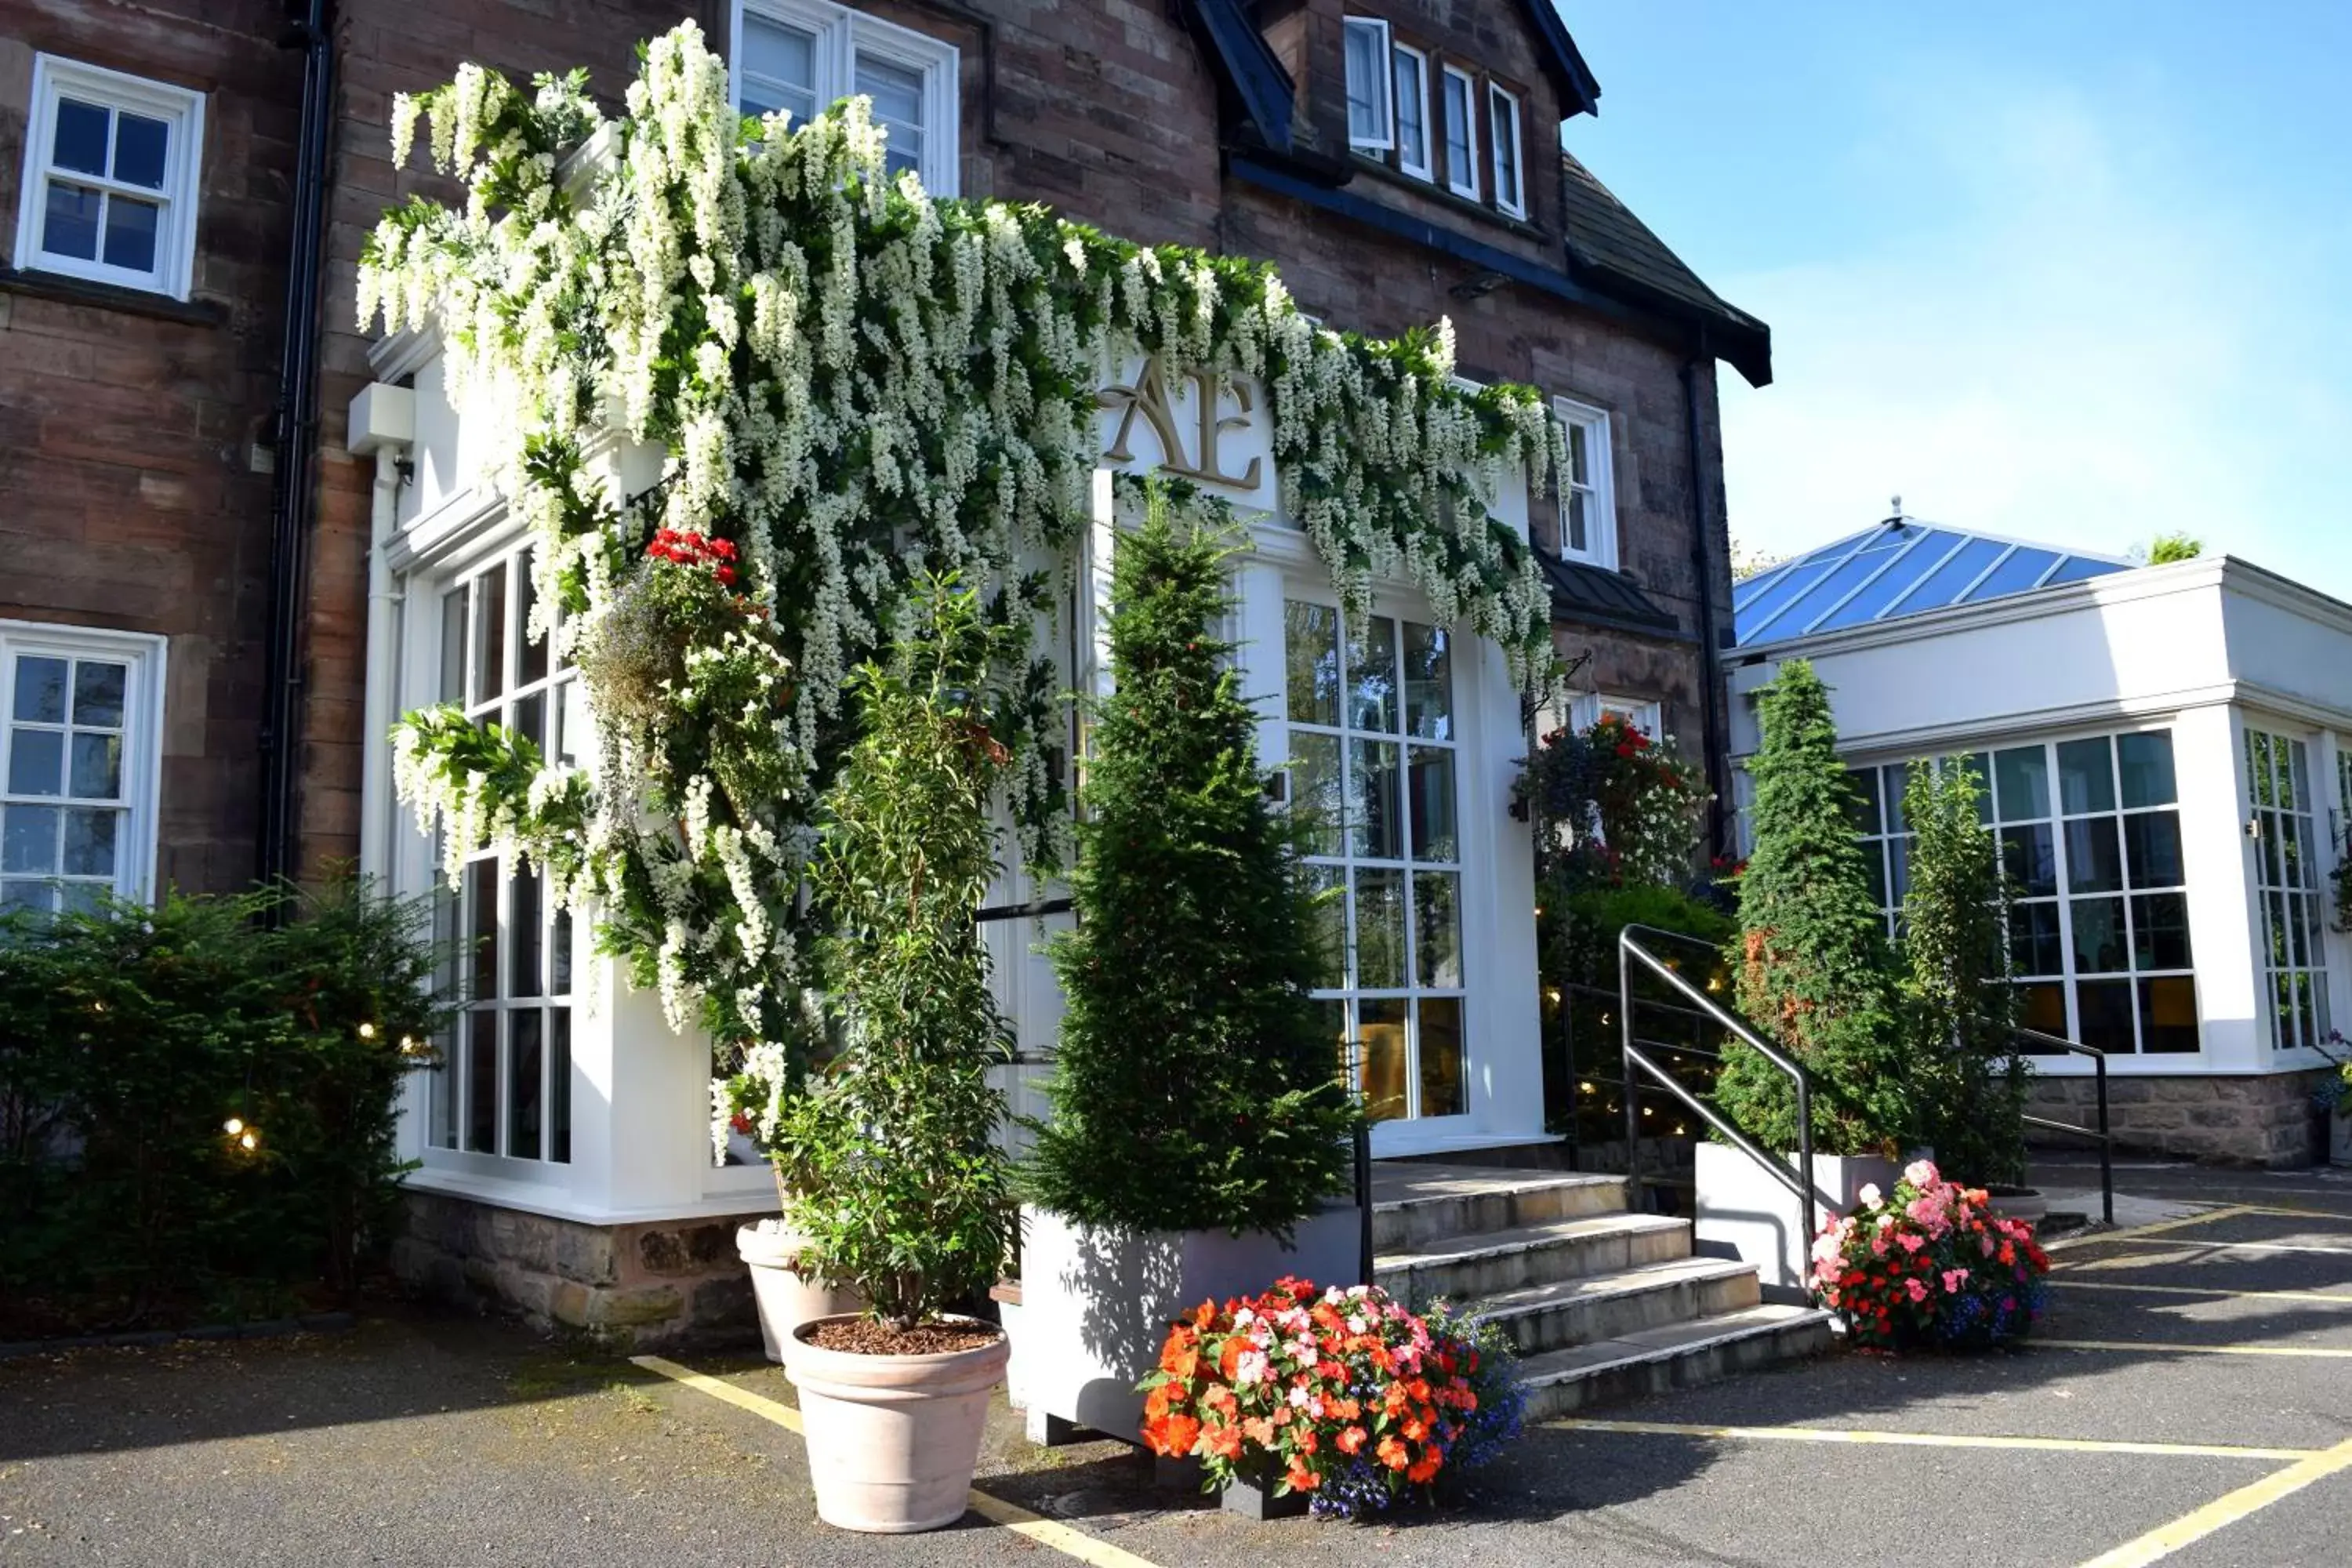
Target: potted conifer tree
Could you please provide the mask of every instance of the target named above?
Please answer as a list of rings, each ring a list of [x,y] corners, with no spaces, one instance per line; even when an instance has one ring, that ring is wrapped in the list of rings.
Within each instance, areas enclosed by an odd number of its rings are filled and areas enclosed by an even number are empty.
[[[998,1277],[1013,1235],[1006,1157],[993,1143],[1003,1104],[986,1072],[1004,1058],[1009,1034],[991,997],[986,954],[973,921],[997,865],[990,797],[1010,758],[991,726],[985,698],[996,637],[973,592],[926,579],[889,667],[866,666],[854,679],[865,725],[828,791],[810,885],[832,933],[823,964],[842,1019],[842,1054],[786,1113],[773,1151],[802,1238],[797,1267],[804,1276],[862,1293],[871,1310],[802,1323],[786,1350],[786,1371],[799,1391],[820,1518],[853,1531],[902,1532],[944,1527],[962,1514],[992,1388],[1002,1380],[1010,1347],[996,1326],[949,1312],[951,1304],[980,1300]]]
[[[1837,752],[1828,691],[1808,660],[1790,659],[1759,695],[1759,750],[1751,761],[1753,849],[1739,882],[1738,929],[1732,955],[1739,1010],[1811,1076],[1816,1189],[1841,1214],[1854,1206],[1864,1185],[1892,1190],[1901,1157],[1915,1145],[1917,1126],[1885,920],[1869,887],[1857,831],[1854,790]],[[1809,1245],[1804,1205],[1735,1147],[1708,1141],[1696,1149],[1696,1240],[1756,1264],[1765,1288],[1784,1294],[1803,1289]],[[1797,1163],[1798,1129],[1793,1085],[1761,1053],[1735,1042],[1727,1046],[1716,1096],[1729,1120],[1753,1141]]]
[[[1150,1370],[1171,1319],[1205,1300],[1262,1290],[1285,1273],[1324,1282],[1352,1281],[1359,1267],[1354,1210],[1331,1200],[1345,1190],[1355,1106],[1339,1079],[1339,1043],[1307,994],[1317,970],[1312,907],[1296,863],[1289,829],[1255,756],[1255,713],[1239,693],[1230,645],[1214,635],[1229,608],[1227,533],[1194,502],[1179,521],[1167,489],[1149,487],[1143,525],[1118,537],[1108,632],[1114,691],[1095,706],[1072,896],[1077,925],[1050,948],[1066,1004],[1045,1120],[1027,1167],[1019,1320],[1020,1390],[1035,1439],[1052,1441],[1067,1424],[1132,1438],[1141,1421],[1138,1381]]]

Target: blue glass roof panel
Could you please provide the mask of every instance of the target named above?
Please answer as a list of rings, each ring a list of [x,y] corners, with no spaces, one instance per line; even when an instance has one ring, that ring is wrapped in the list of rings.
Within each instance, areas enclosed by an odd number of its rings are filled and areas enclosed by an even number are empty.
[[[1815,631],[1850,627],[1965,603],[1976,603],[2128,569],[2126,562],[1927,525],[1905,518],[1836,540],[1734,587],[1736,640],[1741,646],[1785,640]]]

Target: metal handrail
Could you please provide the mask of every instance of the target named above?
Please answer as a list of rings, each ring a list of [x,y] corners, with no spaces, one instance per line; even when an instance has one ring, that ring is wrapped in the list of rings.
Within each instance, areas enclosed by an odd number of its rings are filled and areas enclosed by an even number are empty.
[[[2097,1124],[2095,1131],[2056,1120],[2026,1115],[2021,1119],[2028,1125],[2094,1139],[2098,1143],[2101,1171],[2103,1223],[2114,1225],[2113,1137],[2109,1126],[2108,1052],[2065,1037],[2021,1025],[2011,1025],[2012,1038],[2021,1037],[2051,1045],[2058,1049],[2093,1058]],[[2011,1056],[2052,1053],[2011,1052]]]
[[[1632,1069],[1636,1064],[1663,1079],[1664,1072],[1638,1050],[1633,1038],[1631,961],[1637,959],[1673,989],[1791,1079],[1795,1091],[1801,1181],[1675,1084],[1669,1087],[1736,1146],[1789,1188],[1804,1205],[1807,1237],[1817,1234],[1819,1211],[1827,1205],[1817,1190],[1811,1113],[1811,1084],[1805,1068],[1643,946],[1635,932],[1675,938],[1682,934],[1631,923],[1620,931],[1620,1005],[1628,1142],[1627,1159],[1629,1178],[1638,1187],[1640,1166],[1637,1082]]]

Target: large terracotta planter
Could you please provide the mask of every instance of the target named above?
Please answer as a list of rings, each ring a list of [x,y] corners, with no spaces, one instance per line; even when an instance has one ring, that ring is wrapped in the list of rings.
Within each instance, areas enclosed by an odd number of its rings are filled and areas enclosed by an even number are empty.
[[[963,1514],[987,1417],[991,1392],[1003,1379],[1011,1347],[1004,1336],[971,1350],[929,1355],[870,1355],[832,1351],[809,1342],[814,1321],[797,1329],[786,1362],[787,1375],[796,1387],[820,1520],[842,1529],[872,1533],[906,1533],[944,1528]]]
[[[1223,1231],[1139,1232],[1076,1225],[1053,1213],[1024,1206],[1020,1307],[1006,1325],[1016,1337],[1014,1390],[1033,1441],[1056,1443],[1087,1429],[1133,1442],[1139,1432],[1144,1397],[1136,1385],[1155,1365],[1171,1321],[1202,1302],[1264,1291],[1286,1274],[1326,1285],[1357,1282],[1360,1216],[1353,1203],[1334,1203],[1297,1223],[1289,1248],[1262,1231],[1235,1237]]]
[[[1700,1255],[1737,1258],[1756,1267],[1766,1299],[1787,1301],[1803,1299],[1810,1291],[1810,1248],[1812,1238],[1801,1201],[1737,1148],[1703,1141],[1696,1146],[1695,1248]],[[1873,1184],[1890,1194],[1902,1174],[1902,1163],[1874,1156],[1815,1156],[1814,1177],[1818,1192],[1829,1204],[1825,1212],[1842,1215],[1858,1206],[1861,1188]],[[1797,1153],[1782,1155],[1793,1171],[1800,1163]]]
[[[858,1313],[867,1306],[861,1294],[853,1289],[833,1288],[802,1279],[789,1268],[802,1240],[782,1219],[769,1219],[738,1227],[739,1254],[750,1269],[765,1350],[770,1361],[784,1362],[794,1331],[803,1323],[823,1317]]]

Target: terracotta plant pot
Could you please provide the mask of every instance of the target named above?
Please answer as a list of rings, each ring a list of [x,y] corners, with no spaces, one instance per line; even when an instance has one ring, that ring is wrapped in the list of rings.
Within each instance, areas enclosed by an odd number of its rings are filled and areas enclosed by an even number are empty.
[[[803,1279],[788,1267],[802,1241],[782,1219],[769,1219],[738,1227],[739,1254],[750,1268],[766,1355],[772,1362],[783,1362],[798,1326],[817,1318],[862,1312],[867,1304],[855,1289],[835,1289]]]
[[[826,1350],[808,1340],[819,1321],[801,1324],[787,1354],[786,1372],[797,1391],[820,1520],[839,1528],[872,1533],[904,1533],[940,1529],[955,1522],[964,1512],[993,1388],[1003,1380],[1011,1349],[1004,1336],[971,1350],[928,1355],[871,1355]]]

